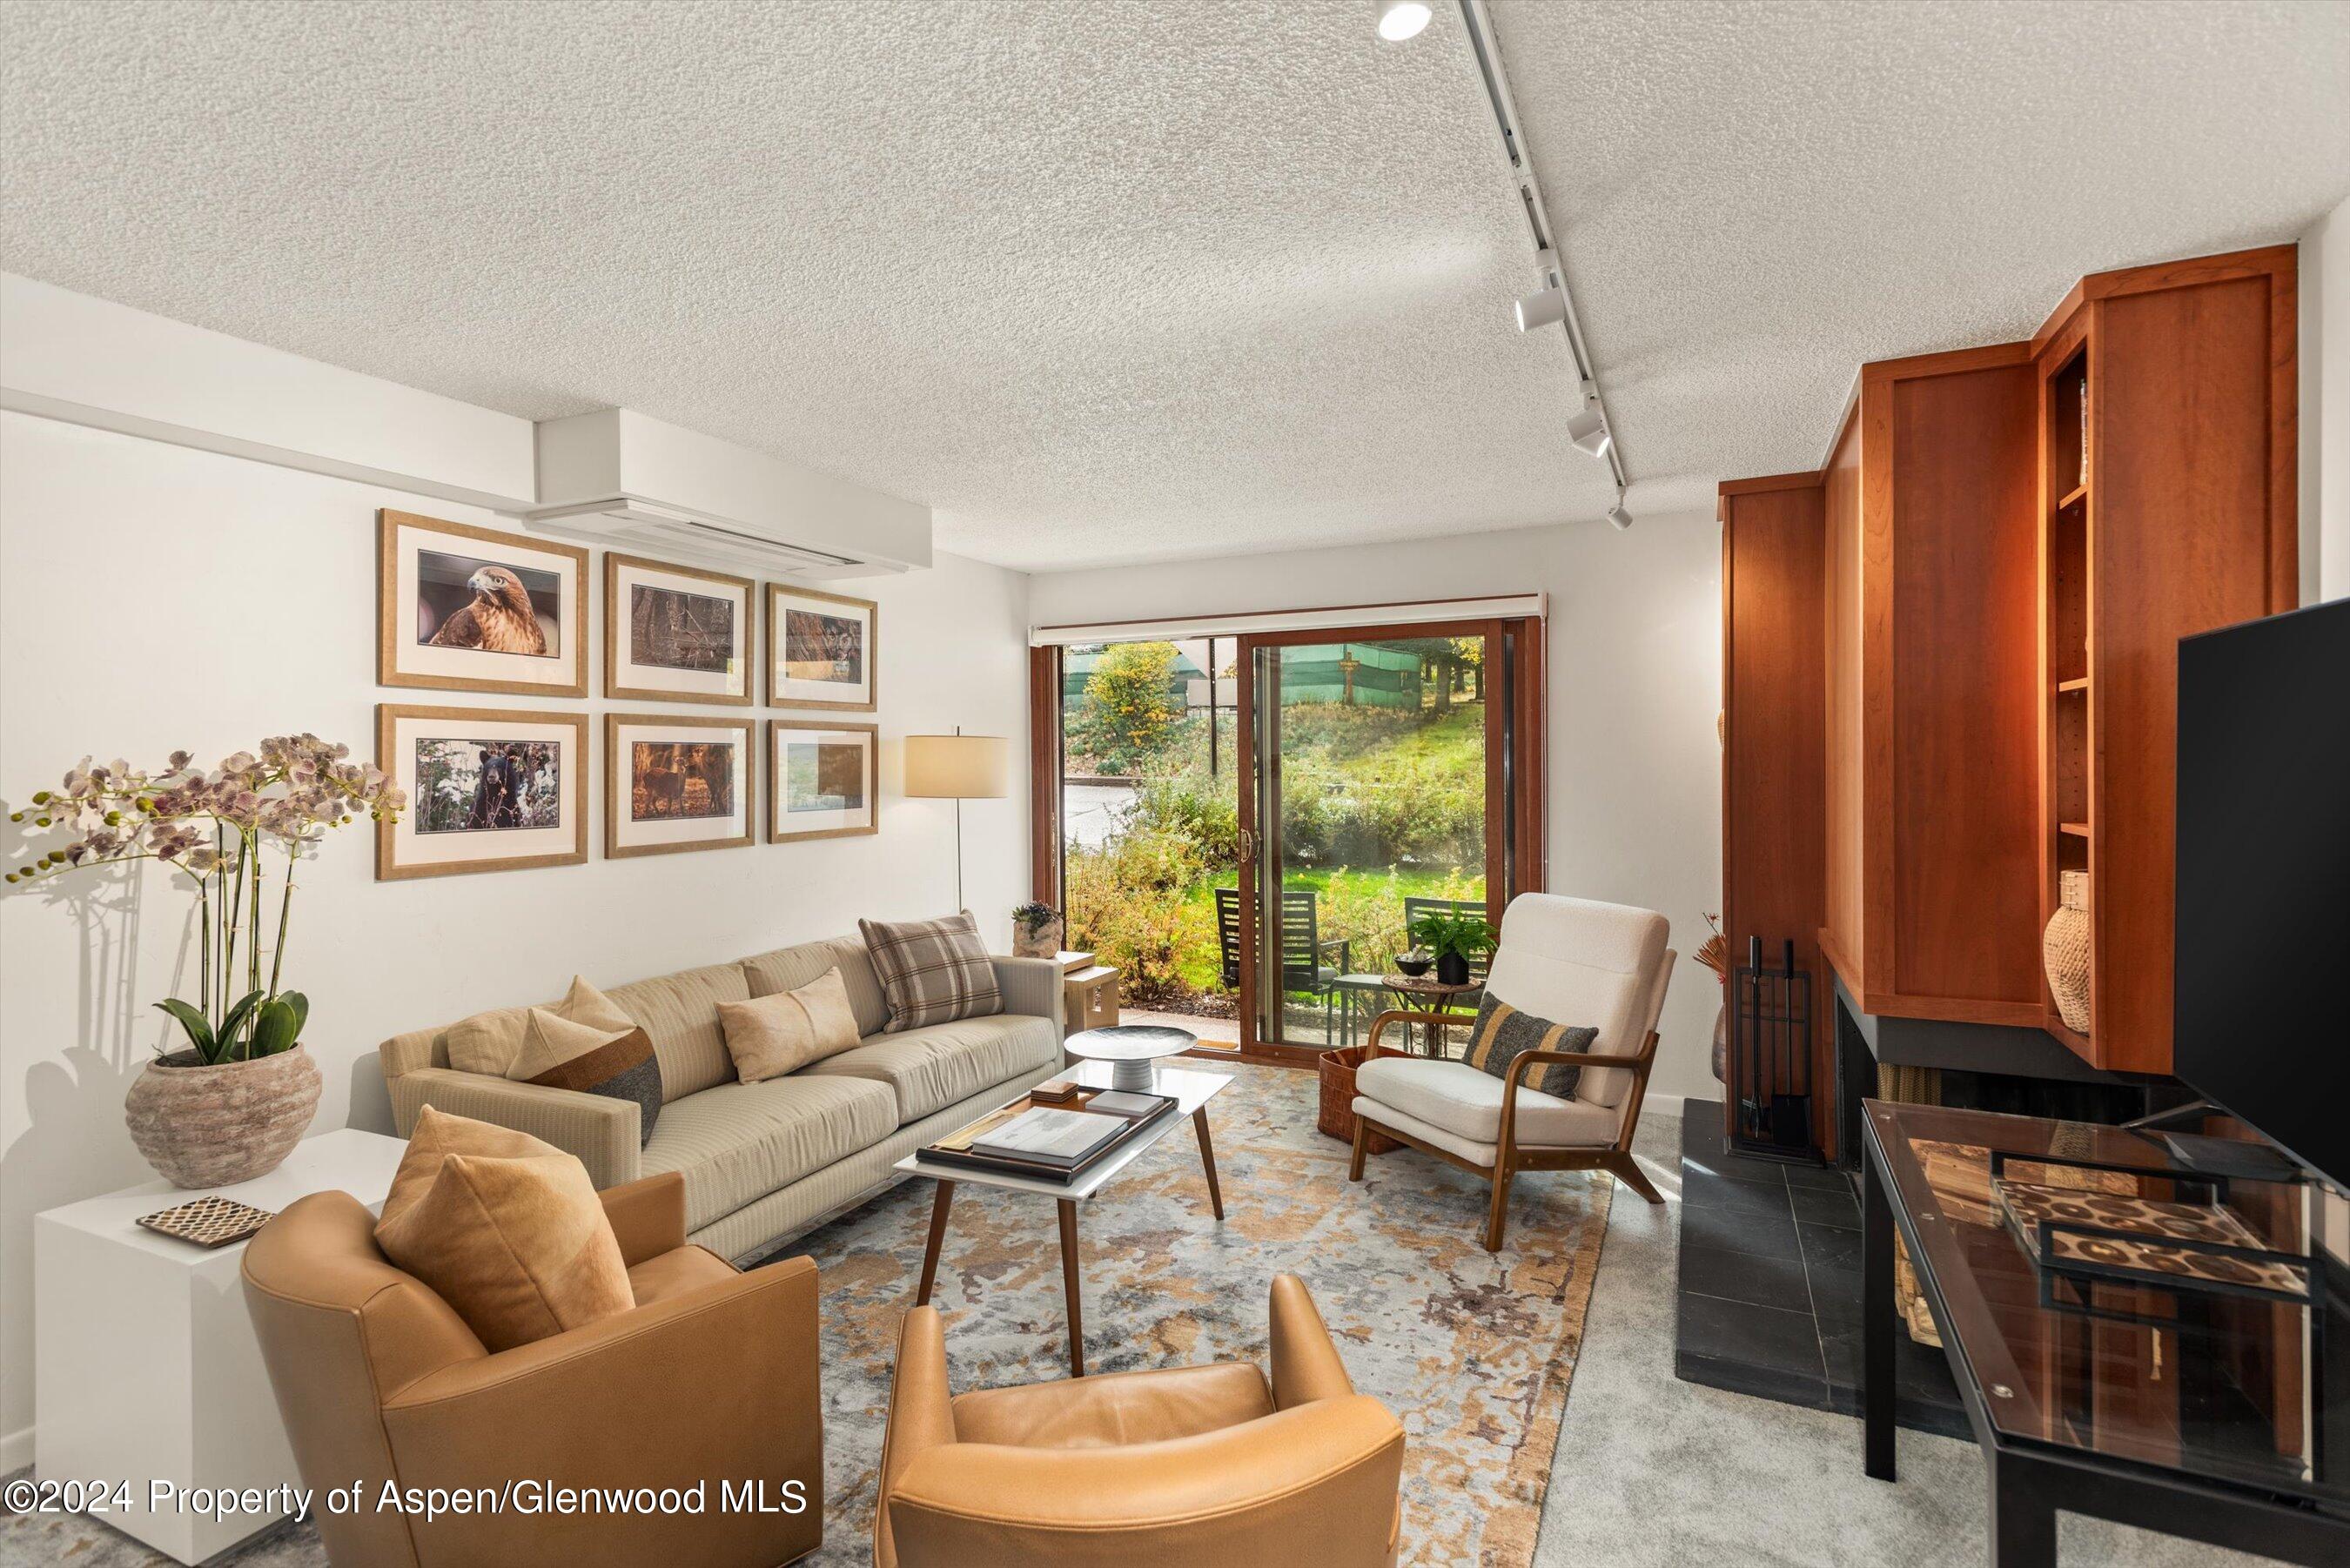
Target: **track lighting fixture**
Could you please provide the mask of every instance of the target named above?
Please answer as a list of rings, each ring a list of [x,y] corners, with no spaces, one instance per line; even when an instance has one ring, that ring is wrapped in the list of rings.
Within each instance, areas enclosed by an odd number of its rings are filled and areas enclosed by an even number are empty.
[[[1573,443],[1577,449],[1595,458],[1603,457],[1609,448],[1611,438],[1603,414],[1596,405],[1587,404],[1568,421],[1567,430]]]
[[[1515,303],[1516,322],[1520,332],[1525,332],[1565,322],[1567,309],[1566,296],[1560,287],[1551,286],[1520,298]]]
[[[1384,41],[1399,42],[1417,36],[1428,25],[1432,16],[1430,0],[1375,0],[1378,36]]]
[[[1607,521],[1618,531],[1629,530],[1634,519],[1624,505],[1621,491],[1617,503],[1606,514]]]

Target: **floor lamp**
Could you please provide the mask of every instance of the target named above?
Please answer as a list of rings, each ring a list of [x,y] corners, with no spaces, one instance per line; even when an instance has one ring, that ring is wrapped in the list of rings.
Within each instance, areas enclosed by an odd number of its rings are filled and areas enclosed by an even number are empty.
[[[913,798],[951,798],[955,801],[956,846],[956,911],[963,910],[962,802],[967,799],[1003,799],[1008,794],[1009,742],[1002,736],[964,735],[959,725],[953,734],[908,735],[904,743],[904,794]]]

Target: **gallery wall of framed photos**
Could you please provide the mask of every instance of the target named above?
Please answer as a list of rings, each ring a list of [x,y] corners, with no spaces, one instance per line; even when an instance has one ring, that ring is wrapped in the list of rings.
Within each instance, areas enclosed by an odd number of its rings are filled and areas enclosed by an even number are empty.
[[[431,708],[380,703],[377,763],[409,793],[413,808],[400,823],[378,825],[380,880],[581,864],[587,859],[591,732],[598,727],[604,750],[603,855],[610,859],[879,833],[879,724],[771,717],[762,747],[757,720],[685,713],[607,711],[594,728],[585,714],[559,710]],[[841,712],[876,712],[879,615],[876,601],[609,551],[602,561],[603,698],[615,701],[752,707],[764,619],[766,707]],[[588,549],[389,509],[379,513],[378,683],[540,697],[585,698],[591,571]],[[758,822],[763,753],[766,812]]]

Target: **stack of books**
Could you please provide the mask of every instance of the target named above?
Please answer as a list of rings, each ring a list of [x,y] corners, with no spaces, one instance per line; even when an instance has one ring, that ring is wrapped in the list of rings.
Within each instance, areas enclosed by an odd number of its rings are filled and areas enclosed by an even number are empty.
[[[1087,1088],[1063,1104],[1039,1104],[1025,1096],[921,1149],[922,1158],[977,1169],[1067,1184],[1178,1106],[1175,1098],[1164,1095]]]

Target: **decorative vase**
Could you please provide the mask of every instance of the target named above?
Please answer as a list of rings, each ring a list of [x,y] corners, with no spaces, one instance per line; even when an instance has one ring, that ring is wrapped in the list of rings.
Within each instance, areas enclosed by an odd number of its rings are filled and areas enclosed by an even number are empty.
[[[2088,877],[2086,871],[2069,870],[2060,873],[2060,906],[2052,916],[2043,936],[2043,962],[2049,984],[2065,1027],[2085,1034],[2090,1032]]]
[[[1712,1037],[1711,1058],[1711,1072],[1718,1081],[1726,1083],[1727,1022],[1725,1005],[1718,1006]]]
[[[1035,929],[1015,920],[1014,957],[1053,959],[1059,952],[1065,927],[1062,918],[1056,918]]]
[[[150,1064],[126,1096],[126,1117],[134,1144],[155,1169],[179,1188],[202,1189],[233,1185],[257,1178],[280,1165],[307,1130],[321,1095],[322,1077],[305,1046],[251,1060],[207,1065],[191,1049],[172,1053]]]
[[[1469,961],[1465,954],[1448,950],[1437,958],[1435,968],[1438,981],[1446,985],[1462,985],[1468,983],[1470,977]]]

